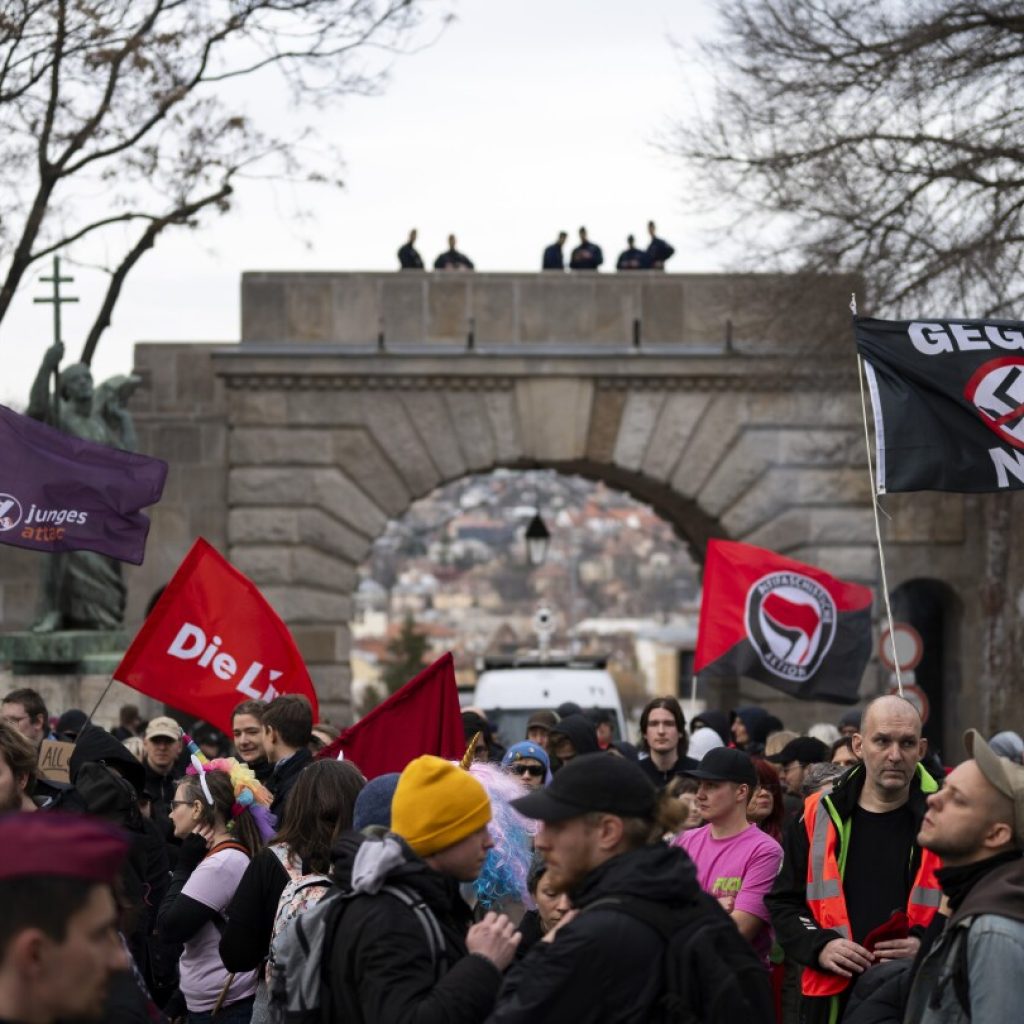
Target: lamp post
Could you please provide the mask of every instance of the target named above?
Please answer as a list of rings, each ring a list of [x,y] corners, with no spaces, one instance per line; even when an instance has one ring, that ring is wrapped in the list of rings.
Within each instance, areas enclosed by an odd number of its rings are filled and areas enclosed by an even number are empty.
[[[545,560],[550,540],[550,533],[538,511],[529,523],[525,532],[528,559],[531,566],[537,567],[543,564]]]

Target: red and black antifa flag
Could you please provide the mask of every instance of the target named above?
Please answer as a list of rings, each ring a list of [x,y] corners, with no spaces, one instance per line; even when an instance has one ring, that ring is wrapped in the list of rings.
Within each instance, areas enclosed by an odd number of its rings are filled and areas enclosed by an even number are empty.
[[[856,703],[860,681],[871,652],[871,589],[840,580],[817,568],[750,545],[713,539],[707,546],[699,629],[694,668],[699,680],[708,682],[717,678],[747,676],[800,699]]]
[[[888,321],[857,317],[854,325],[857,347],[866,364],[866,373],[874,412],[878,493],[926,490],[977,492],[1024,489],[1024,324],[1010,321],[942,320]]]

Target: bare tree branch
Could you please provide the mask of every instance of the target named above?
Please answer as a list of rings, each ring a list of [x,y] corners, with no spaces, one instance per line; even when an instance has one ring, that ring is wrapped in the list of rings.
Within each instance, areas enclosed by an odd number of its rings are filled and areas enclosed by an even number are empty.
[[[709,209],[727,209],[753,264],[822,272],[849,271],[864,277],[877,310],[897,315],[930,303],[948,313],[1009,312],[1024,287],[1024,120],[1018,85],[1024,66],[1024,14],[1017,5],[991,0],[875,0],[719,0],[721,34],[704,46],[704,64],[716,79],[713,109],[679,124],[674,146],[702,182],[698,198]]]
[[[0,324],[32,263],[70,245],[96,238],[115,250],[110,285],[89,336],[90,353],[106,325],[129,272],[169,226],[194,225],[198,218],[227,211],[234,178],[243,173],[278,180],[335,181],[338,156],[326,143],[310,146],[303,117],[320,102],[374,89],[388,69],[371,55],[405,53],[429,8],[439,0],[9,0],[0,7]],[[276,73],[294,96],[296,116],[281,135],[261,131],[262,110],[227,84],[240,80],[261,81]],[[128,240],[123,230],[137,220],[147,222],[140,236]],[[87,207],[76,200],[83,192],[92,196]]]

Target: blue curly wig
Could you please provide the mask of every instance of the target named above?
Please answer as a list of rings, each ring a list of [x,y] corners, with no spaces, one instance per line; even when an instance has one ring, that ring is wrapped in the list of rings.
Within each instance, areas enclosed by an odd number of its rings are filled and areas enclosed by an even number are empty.
[[[484,909],[489,909],[507,900],[519,900],[529,909],[534,909],[535,904],[528,890],[527,880],[533,856],[532,842],[537,823],[523,817],[511,807],[510,801],[527,794],[529,790],[518,778],[503,771],[496,765],[473,761],[469,771],[484,787],[490,799],[492,816],[489,828],[494,844],[487,854],[481,873],[474,884],[477,900]]]

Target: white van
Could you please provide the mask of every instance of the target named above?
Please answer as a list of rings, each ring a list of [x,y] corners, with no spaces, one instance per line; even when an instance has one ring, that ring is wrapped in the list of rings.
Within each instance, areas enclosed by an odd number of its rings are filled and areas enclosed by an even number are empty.
[[[537,710],[555,710],[565,702],[574,702],[585,712],[598,709],[611,713],[616,740],[627,739],[625,718],[615,682],[604,666],[604,660],[566,659],[533,660],[517,658],[508,660],[488,659],[478,679],[472,703],[483,710],[498,734],[501,743],[506,746],[525,739],[527,719]]]

